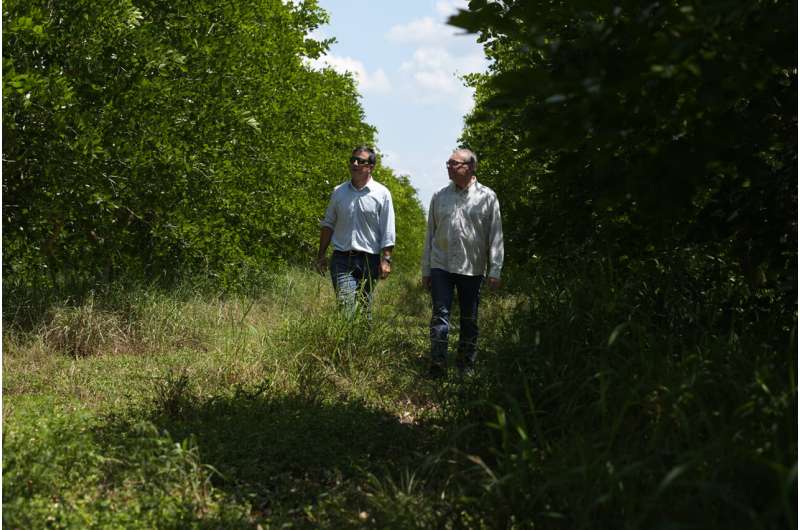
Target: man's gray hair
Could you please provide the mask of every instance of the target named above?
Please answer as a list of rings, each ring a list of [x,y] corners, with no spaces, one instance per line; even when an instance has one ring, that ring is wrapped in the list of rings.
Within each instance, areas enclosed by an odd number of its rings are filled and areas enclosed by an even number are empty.
[[[462,153],[468,155],[468,159],[467,161],[471,166],[474,172],[477,168],[477,160],[478,162],[477,156],[473,151],[467,148],[458,148],[453,151],[453,153]]]

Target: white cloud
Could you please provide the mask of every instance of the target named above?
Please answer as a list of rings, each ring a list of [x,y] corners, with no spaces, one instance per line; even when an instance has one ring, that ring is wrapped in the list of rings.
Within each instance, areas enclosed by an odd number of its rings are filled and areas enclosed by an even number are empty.
[[[388,77],[382,68],[369,72],[362,62],[356,59],[349,57],[343,57],[332,55],[326,55],[318,59],[309,61],[310,67],[319,69],[329,67],[340,73],[351,73],[355,79],[361,92],[387,93],[391,91],[391,86]]]
[[[412,59],[403,63],[400,68],[404,72],[426,71],[433,72],[445,71],[458,75],[484,71],[488,64],[483,54],[479,52],[461,55],[456,55],[444,48],[438,47],[423,47],[415,50]]]
[[[460,9],[468,9],[468,0],[439,0],[436,4],[435,9],[438,14],[444,17],[448,17],[455,14]]]
[[[404,73],[404,79],[410,80],[411,86],[406,86],[406,90],[414,94],[417,101],[423,103],[440,103],[444,102],[454,106],[462,113],[468,112],[472,107],[472,100],[473,90],[465,86],[460,77],[466,74],[485,70],[487,64],[483,54],[477,52],[465,55],[454,55],[445,48],[435,47],[425,47],[415,50],[412,59],[403,63],[399,70]]]
[[[389,150],[381,150],[380,154],[382,163],[383,163],[391,167],[395,174],[408,176],[414,173],[408,166],[405,157],[402,157],[397,151]]]
[[[395,45],[406,46],[411,56],[401,63],[395,85],[396,92],[407,95],[416,103],[429,104],[444,104],[464,114],[472,109],[473,90],[464,86],[461,77],[467,74],[486,71],[489,64],[480,45],[476,43],[474,36],[464,34],[459,30],[446,24],[446,19],[460,8],[467,8],[468,0],[438,0],[435,4],[435,12],[407,23],[393,26],[386,34],[386,39]]]
[[[412,60],[404,62],[401,66],[401,70],[429,69],[434,70],[440,69],[446,66],[452,58],[451,54],[444,48],[440,47],[423,47],[415,50]]]
[[[399,43],[410,43],[414,44],[427,43],[437,43],[442,42],[451,36],[455,34],[454,28],[446,25],[429,17],[424,17],[405,24],[401,24],[392,26],[385,36],[390,42]]]
[[[440,71],[420,71],[414,73],[413,77],[416,82],[422,89],[436,92],[441,95],[448,95],[456,92],[459,85],[458,81],[453,74]]]

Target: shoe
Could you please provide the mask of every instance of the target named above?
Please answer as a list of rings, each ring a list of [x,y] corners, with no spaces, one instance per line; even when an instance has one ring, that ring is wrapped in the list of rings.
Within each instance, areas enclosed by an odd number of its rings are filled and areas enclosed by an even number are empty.
[[[442,365],[438,363],[431,363],[428,370],[427,374],[428,378],[433,379],[443,379],[446,375],[446,368]]]

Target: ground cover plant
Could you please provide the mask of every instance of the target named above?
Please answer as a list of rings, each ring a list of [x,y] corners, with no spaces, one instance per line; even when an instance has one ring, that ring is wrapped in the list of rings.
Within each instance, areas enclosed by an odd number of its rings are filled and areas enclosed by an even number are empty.
[[[415,528],[669,528],[784,528],[796,524],[796,363],[790,355],[795,330],[778,331],[774,343],[759,343],[749,324],[727,323],[723,337],[712,320],[697,329],[689,320],[704,314],[668,315],[672,328],[639,298],[613,291],[607,272],[561,268],[540,276],[484,298],[481,370],[475,378],[431,381],[424,377],[428,310],[425,294],[413,275],[398,275],[381,285],[374,322],[344,320],[336,313],[327,278],[291,269],[250,295],[139,291],[50,310],[35,331],[7,326],[4,335],[4,526],[11,528],[254,528],[258,527]],[[72,326],[82,339],[52,338],[54,330]]]
[[[418,311],[408,313],[386,305],[391,296],[408,296],[409,280],[399,277],[388,283],[381,296],[382,314],[372,323],[343,321],[334,310],[329,281],[314,274],[294,271],[274,277],[271,285],[256,297],[199,295],[175,292],[172,298],[152,291],[128,292],[103,300],[93,297],[77,307],[53,307],[34,330],[6,328],[4,347],[4,525],[11,528],[62,527],[254,527],[258,525],[358,525],[368,522],[368,492],[378,480],[411,469],[437,451],[444,432],[426,395],[434,389],[419,386],[419,355],[425,341],[424,319]]]

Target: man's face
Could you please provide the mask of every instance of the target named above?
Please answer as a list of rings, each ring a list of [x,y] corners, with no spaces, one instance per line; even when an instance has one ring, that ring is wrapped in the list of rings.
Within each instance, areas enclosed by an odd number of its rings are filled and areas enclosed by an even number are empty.
[[[369,162],[369,157],[370,153],[366,151],[357,151],[352,154],[350,158],[349,167],[352,177],[357,178],[362,178],[370,174],[373,167]]]
[[[472,174],[472,168],[468,161],[469,157],[466,153],[454,152],[450,157],[446,164],[449,177],[458,186],[463,187],[471,180]]]

